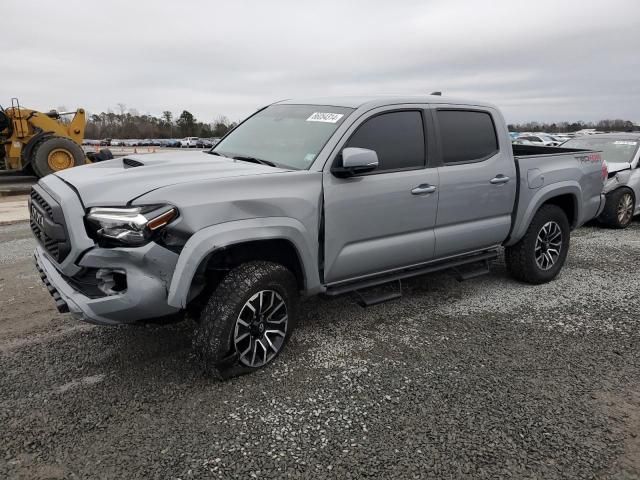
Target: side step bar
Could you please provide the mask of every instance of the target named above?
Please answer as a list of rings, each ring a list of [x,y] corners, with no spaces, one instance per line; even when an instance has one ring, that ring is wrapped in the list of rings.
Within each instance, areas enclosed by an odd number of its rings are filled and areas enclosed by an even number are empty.
[[[468,280],[490,273],[489,260],[483,260],[481,265],[474,269],[464,271],[458,268],[453,269],[456,274],[455,278],[460,282]]]
[[[373,295],[364,293],[359,290],[355,290],[354,292],[358,298],[357,302],[360,306],[364,308],[400,298],[402,297],[402,285],[401,280],[397,280],[397,291],[394,291],[377,295]]]
[[[498,258],[498,250],[489,251],[458,258],[436,262],[420,267],[413,268],[390,273],[386,275],[354,282],[332,286],[328,286],[325,295],[330,296],[336,296],[350,292],[361,290],[413,277],[450,269],[456,270],[458,279],[465,280],[488,273],[489,262]],[[457,267],[483,261],[484,265],[483,268],[464,273],[460,273],[457,269]],[[401,289],[399,294],[395,293],[393,298],[398,298],[401,294]]]

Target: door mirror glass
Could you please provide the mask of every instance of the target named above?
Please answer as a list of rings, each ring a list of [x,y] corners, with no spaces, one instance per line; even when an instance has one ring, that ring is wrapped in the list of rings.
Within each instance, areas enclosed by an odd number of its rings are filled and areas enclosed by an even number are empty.
[[[379,164],[377,153],[373,150],[353,147],[347,147],[342,150],[341,156],[342,158],[341,165],[332,168],[332,173],[339,177],[347,177],[356,175],[356,174],[368,172],[376,169]]]

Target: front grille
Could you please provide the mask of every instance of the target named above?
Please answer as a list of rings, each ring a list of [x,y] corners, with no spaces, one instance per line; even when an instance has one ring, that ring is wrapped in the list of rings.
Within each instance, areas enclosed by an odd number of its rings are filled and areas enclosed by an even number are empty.
[[[32,219],[30,222],[30,226],[33,233],[36,238],[40,240],[41,243],[45,249],[50,255],[56,259],[59,257],[59,253],[58,242],[47,235],[44,230],[40,228],[38,224]]]
[[[53,220],[53,210],[51,206],[47,202],[35,189],[31,189],[31,200],[40,206],[48,215],[49,219]]]
[[[70,245],[67,236],[67,232],[61,207],[51,198],[47,198],[34,187],[31,191],[30,198],[31,204],[38,207],[42,213],[44,218],[40,225],[31,212],[30,225],[32,232],[52,258],[58,262],[62,262],[66,257],[70,250]]]

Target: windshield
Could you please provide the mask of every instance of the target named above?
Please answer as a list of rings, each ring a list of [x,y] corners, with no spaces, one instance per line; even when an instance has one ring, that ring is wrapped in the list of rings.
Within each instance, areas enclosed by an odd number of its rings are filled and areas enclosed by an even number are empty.
[[[635,153],[638,147],[638,139],[628,138],[630,139],[618,138],[599,138],[594,136],[572,139],[562,144],[562,147],[603,151],[603,157],[607,162],[614,163],[630,163],[633,159]]]
[[[350,108],[314,105],[272,105],[252,116],[231,132],[213,148],[212,152],[229,157],[250,158],[261,160],[279,167],[295,169],[308,169],[332,134],[354,109]]]

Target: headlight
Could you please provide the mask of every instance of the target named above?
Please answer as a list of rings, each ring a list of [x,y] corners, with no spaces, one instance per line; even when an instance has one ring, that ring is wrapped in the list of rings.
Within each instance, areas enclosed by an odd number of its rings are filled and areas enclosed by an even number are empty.
[[[131,246],[139,246],[148,242],[157,231],[161,229],[178,216],[178,212],[175,207],[168,205],[164,206],[149,206],[126,208],[117,208],[101,207],[91,208],[87,217],[90,233],[93,233],[96,240],[102,239],[119,244]]]

